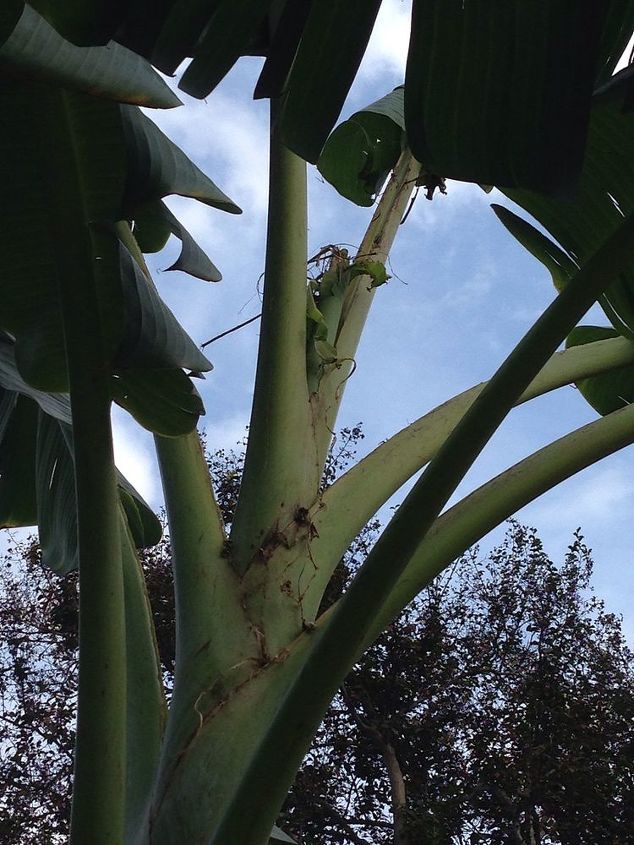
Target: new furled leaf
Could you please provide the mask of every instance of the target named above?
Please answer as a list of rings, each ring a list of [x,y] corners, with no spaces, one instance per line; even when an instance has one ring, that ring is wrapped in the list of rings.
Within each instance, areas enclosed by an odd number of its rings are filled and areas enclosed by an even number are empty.
[[[401,87],[355,114],[336,128],[328,138],[317,163],[319,171],[343,196],[361,206],[371,206],[401,154],[404,141],[403,128],[403,91]]]

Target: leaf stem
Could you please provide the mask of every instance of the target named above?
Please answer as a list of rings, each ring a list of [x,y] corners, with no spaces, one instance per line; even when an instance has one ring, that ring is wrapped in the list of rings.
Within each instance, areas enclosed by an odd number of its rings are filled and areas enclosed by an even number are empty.
[[[326,373],[320,382],[318,395],[311,397],[318,440],[319,462],[324,462],[332,437],[338,413],[348,380],[354,368],[354,361],[359,343],[376,291],[371,285],[369,276],[357,276],[351,283],[344,300],[335,340],[340,365]],[[401,156],[380,199],[358,250],[356,260],[368,260],[386,263],[405,210],[413,191],[421,166],[406,149]]]
[[[71,833],[71,845],[98,845],[120,841],[122,832],[125,771],[126,670],[123,581],[122,577],[118,501],[110,425],[109,376],[103,368],[86,362],[88,343],[75,344],[71,340],[68,344],[77,502],[79,561],[79,691]],[[79,345],[85,357],[80,364],[76,350]]]
[[[440,516],[412,557],[402,576],[394,586],[374,620],[363,646],[362,651],[371,643],[408,602],[448,565],[491,530],[518,510],[558,484],[594,463],[634,442],[634,405],[629,405],[568,434],[519,462],[474,491]]]
[[[213,699],[225,696],[251,673],[259,655],[258,642],[246,619],[243,607],[240,580],[226,557],[226,539],[221,517],[212,491],[208,468],[197,432],[176,438],[155,437],[155,441],[169,521],[176,608],[176,651],[174,684],[154,801],[160,804],[184,752],[197,732],[199,724],[199,702],[202,697]]]
[[[198,434],[193,433],[176,438],[154,436],[167,510],[172,550],[176,611],[176,673],[173,695],[178,698],[182,676],[190,681],[201,672],[206,682],[211,676],[221,674],[246,655],[242,652],[244,619],[239,602],[240,596],[239,581],[226,558],[226,538],[221,515],[214,496],[208,469]]]
[[[307,200],[305,163],[282,144],[276,121],[280,105],[273,100],[271,112],[270,183],[265,275],[260,340],[249,436],[242,484],[231,536],[233,562],[239,572],[245,572],[262,545],[277,529],[291,521],[297,508],[306,505],[316,471],[309,414],[306,368]]]
[[[161,744],[167,716],[167,708],[153,620],[143,572],[124,513],[121,509],[121,538],[125,608],[127,669],[127,724],[126,737],[127,759],[125,831],[124,841],[132,842],[141,823],[151,794],[159,761]]]
[[[354,466],[325,491],[313,518],[318,535],[312,547],[317,572],[305,598],[305,611],[307,615],[315,611],[334,567],[354,537],[383,504],[416,472],[431,460],[465,412],[484,389],[486,382],[467,390],[442,404],[397,433]],[[518,399],[517,405],[583,378],[634,363],[634,344],[623,338],[615,338],[571,348],[555,354]]]
[[[62,310],[64,342],[72,413],[79,558],[79,680],[74,782],[70,837],[71,845],[110,845],[123,839],[126,751],[126,656],[123,579],[121,557],[119,499],[113,453],[110,413],[111,350],[115,344],[116,303],[111,311],[104,307],[104,299],[117,288],[117,280],[109,275],[116,244],[111,234],[91,222],[98,212],[107,219],[120,198],[121,183],[117,145],[109,107],[96,109],[91,99],[51,89],[42,94],[54,118],[48,122],[47,153],[50,160],[46,196],[50,205],[53,242],[59,245],[55,277]],[[113,134],[111,169],[105,190],[98,178],[102,161],[85,141],[93,124],[104,129],[105,141]]]

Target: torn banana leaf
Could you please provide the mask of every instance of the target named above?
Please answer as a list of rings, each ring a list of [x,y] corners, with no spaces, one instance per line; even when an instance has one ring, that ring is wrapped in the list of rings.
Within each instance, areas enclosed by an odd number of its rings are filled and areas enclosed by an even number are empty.
[[[146,203],[135,210],[133,234],[143,254],[159,252],[165,245],[170,235],[175,235],[181,242],[181,251],[176,261],[165,270],[169,271],[178,270],[205,281],[218,282],[223,276],[190,234],[161,200]]]

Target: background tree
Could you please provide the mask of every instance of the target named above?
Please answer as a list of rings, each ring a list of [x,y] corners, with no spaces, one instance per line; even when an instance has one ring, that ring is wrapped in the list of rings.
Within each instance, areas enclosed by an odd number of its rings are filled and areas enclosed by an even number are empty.
[[[301,844],[342,845],[421,842],[568,845],[628,843],[632,827],[634,723],[634,657],[623,641],[619,622],[591,593],[592,561],[580,535],[576,537],[561,568],[549,561],[534,531],[512,522],[504,542],[484,559],[474,549],[423,592],[374,644],[355,667],[334,700],[297,777],[283,810],[284,826]],[[31,541],[9,548],[1,576],[0,628],[7,645],[0,652],[0,776],[7,787],[0,803],[0,843],[67,842],[77,672],[77,579],[60,579],[42,567],[37,543]],[[166,687],[171,690],[174,668],[174,604],[169,541],[165,539],[142,556]],[[207,457],[225,519],[230,523],[243,467],[244,451],[222,450]],[[375,521],[355,539],[324,599],[324,607],[336,600],[367,555],[380,529]],[[339,434],[323,481],[330,484],[351,462],[362,431],[359,426]]]
[[[511,845],[561,845],[632,842],[634,782],[634,655],[624,640],[620,622],[591,591],[592,558],[578,532],[561,567],[549,560],[534,530],[511,521],[503,542],[484,558],[474,548],[425,590],[373,645],[349,675],[328,712],[286,804],[287,825],[303,843],[438,843]]]

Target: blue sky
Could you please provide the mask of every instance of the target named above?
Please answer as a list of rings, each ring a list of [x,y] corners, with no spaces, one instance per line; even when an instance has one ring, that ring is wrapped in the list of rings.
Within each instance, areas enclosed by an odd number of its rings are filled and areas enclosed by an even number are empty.
[[[549,275],[505,231],[488,206],[493,201],[509,204],[501,195],[487,195],[475,186],[450,182],[448,194],[427,202],[421,192],[391,254],[391,281],[378,291],[340,417],[340,426],[363,421],[367,450],[454,394],[489,377],[554,295]],[[161,294],[199,344],[259,312],[258,280],[263,268],[267,180],[267,103],[250,99],[262,60],[245,58],[205,103],[181,95],[186,107],[150,115],[245,212],[239,218],[176,197],[168,203],[224,274],[220,284],[207,284],[180,274],[161,272],[173,262],[178,247],[174,242],[150,262]],[[631,447],[577,476],[518,513],[519,518],[537,528],[550,555],[559,560],[579,525],[594,552],[596,589],[612,609],[624,614],[628,635],[634,640],[632,545],[634,541],[632,454]],[[210,448],[231,447],[242,437],[248,420],[257,346],[257,322],[208,347],[215,369],[200,386],[207,412],[203,420]],[[548,442],[596,417],[576,390],[569,387],[513,412],[461,487],[462,494]],[[402,83],[408,36],[409,1],[385,0],[372,42],[344,111],[343,118]],[[312,167],[309,171],[311,255],[329,243],[358,244],[371,215],[370,209],[358,209],[336,194]],[[116,416],[116,449],[120,467],[153,505],[160,506],[161,496],[150,437],[119,412]],[[501,536],[500,530],[480,544],[486,549]]]

